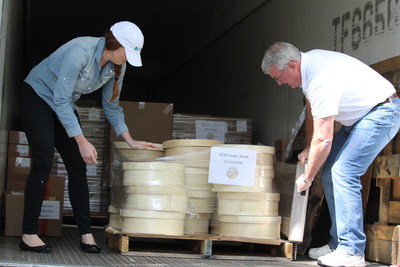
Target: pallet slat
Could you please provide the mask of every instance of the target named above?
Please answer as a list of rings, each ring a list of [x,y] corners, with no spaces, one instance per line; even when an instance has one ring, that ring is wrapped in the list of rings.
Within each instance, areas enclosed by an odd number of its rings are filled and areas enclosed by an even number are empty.
[[[381,225],[374,225],[366,224],[365,227],[365,233],[367,237],[366,255],[366,259],[378,262],[389,264],[399,264],[400,262],[399,256],[400,252],[399,249],[399,245],[400,225],[395,226]]]
[[[144,255],[143,251],[139,252],[132,248],[135,246],[135,240],[141,239],[150,242],[162,241],[166,242],[181,241],[191,241],[192,249],[191,253],[186,253],[182,254],[175,251],[166,253],[162,252],[164,256],[164,253],[171,257],[196,257],[207,258],[216,257],[212,254],[216,244],[220,245],[226,242],[231,242],[240,244],[241,242],[245,243],[249,243],[250,246],[255,245],[267,245],[274,246],[271,253],[276,254],[277,249],[280,249],[284,258],[293,259],[293,244],[285,240],[267,240],[251,238],[231,237],[224,237],[212,235],[198,236],[185,235],[185,236],[160,235],[123,233],[116,230],[111,227],[107,227],[105,230],[106,242],[111,249],[121,252],[124,255],[133,255],[137,254]],[[146,251],[145,254],[148,255],[159,256],[161,252],[156,252]]]

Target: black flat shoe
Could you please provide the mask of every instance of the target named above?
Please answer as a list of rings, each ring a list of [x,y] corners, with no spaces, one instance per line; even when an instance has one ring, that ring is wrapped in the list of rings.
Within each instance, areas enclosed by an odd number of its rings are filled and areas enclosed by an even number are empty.
[[[82,242],[80,242],[80,246],[82,250],[83,251],[87,253],[99,253],[101,252],[101,248],[97,245],[93,244],[86,244]]]
[[[44,245],[32,247],[28,245],[22,240],[21,240],[19,244],[20,249],[24,251],[28,251],[40,253],[48,253],[52,251],[52,247],[48,245]]]

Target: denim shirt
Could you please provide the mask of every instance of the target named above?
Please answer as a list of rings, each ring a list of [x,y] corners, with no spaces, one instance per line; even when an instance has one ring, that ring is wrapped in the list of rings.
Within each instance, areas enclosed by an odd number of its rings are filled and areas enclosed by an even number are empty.
[[[33,68],[24,81],[29,84],[42,99],[54,110],[65,129],[69,137],[74,137],[82,134],[82,130],[74,113],[76,108],[75,103],[82,94],[88,94],[102,88],[102,106],[106,117],[113,127],[117,135],[119,135],[128,130],[124,117],[123,111],[119,104],[119,98],[112,102],[107,101],[112,97],[114,78],[114,63],[108,62],[101,70],[100,65],[100,61],[105,44],[105,37],[79,37],[67,42]],[[122,87],[122,83],[126,68],[126,62],[122,66],[121,74],[118,80],[120,91]]]

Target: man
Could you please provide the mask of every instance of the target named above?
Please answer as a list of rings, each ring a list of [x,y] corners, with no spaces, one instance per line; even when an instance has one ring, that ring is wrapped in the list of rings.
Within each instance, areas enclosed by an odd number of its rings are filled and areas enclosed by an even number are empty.
[[[304,53],[289,43],[277,42],[266,51],[262,63],[262,69],[264,73],[270,75],[279,85],[287,84],[292,88],[301,87],[306,98],[306,147],[298,156],[301,165],[308,159],[307,169],[296,181],[298,193],[308,189],[320,168],[324,165],[322,173],[322,181],[332,223],[330,231],[331,238],[328,244],[320,248],[310,249],[309,254],[310,258],[318,259],[317,264],[324,266],[365,266],[364,254],[366,239],[363,229],[363,217],[360,176],[364,174],[377,155],[398,132],[400,123],[400,101],[393,86],[382,76],[360,61],[347,55],[337,52],[322,50],[314,50]],[[341,127],[334,137],[334,121],[341,123]]]

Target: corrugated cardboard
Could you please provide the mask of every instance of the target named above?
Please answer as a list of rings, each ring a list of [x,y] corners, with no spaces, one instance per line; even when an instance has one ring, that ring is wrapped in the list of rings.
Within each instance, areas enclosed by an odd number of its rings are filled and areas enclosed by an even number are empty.
[[[9,131],[8,142],[8,143],[15,144],[28,144],[27,138],[25,133],[21,131]]]
[[[9,191],[23,191],[25,187],[25,183],[28,175],[30,171],[30,163],[31,159],[27,157],[22,157],[8,156],[7,161],[7,169],[6,190]]]
[[[44,200],[57,201],[59,202],[58,219],[39,219],[39,235],[58,236],[62,236],[62,215],[64,196],[64,177],[59,177],[51,176],[48,181],[44,198]],[[9,191],[5,193],[5,236],[22,236],[22,223],[24,207],[24,194],[21,192]]]
[[[134,140],[143,141],[147,141],[157,143],[161,143],[172,138],[173,110],[173,104],[171,103],[138,102],[120,101],[120,106],[124,109],[125,121]],[[122,138],[116,135],[112,128],[110,131],[110,143],[117,141],[124,141]]]
[[[23,157],[29,157],[31,152],[28,144],[8,144],[7,154],[8,156]]]

